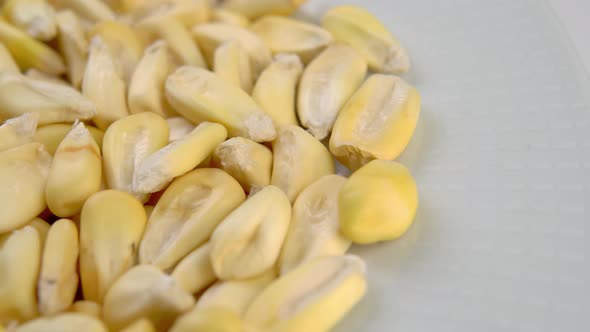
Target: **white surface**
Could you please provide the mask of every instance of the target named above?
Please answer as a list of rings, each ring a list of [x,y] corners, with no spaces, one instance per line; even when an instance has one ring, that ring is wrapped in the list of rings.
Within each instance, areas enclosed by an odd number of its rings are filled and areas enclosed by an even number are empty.
[[[561,26],[546,2],[534,0],[503,0],[485,1],[463,0],[411,0],[368,1],[354,0],[379,16],[407,47],[413,60],[413,71],[405,77],[422,91],[423,107],[417,133],[402,160],[411,168],[419,185],[421,204],[415,223],[406,236],[395,242],[352,249],[368,261],[369,287],[368,294],[336,330],[342,332],[374,331],[427,332],[526,332],[590,331],[590,268],[587,258],[590,251],[590,126],[589,87],[585,72]],[[318,13],[341,1],[313,0],[306,10]]]
[[[549,0],[551,5],[555,11],[560,21],[570,37],[586,67],[587,71],[590,72],[590,38],[587,37],[590,30],[590,22],[588,18],[590,11],[590,1],[586,0]]]

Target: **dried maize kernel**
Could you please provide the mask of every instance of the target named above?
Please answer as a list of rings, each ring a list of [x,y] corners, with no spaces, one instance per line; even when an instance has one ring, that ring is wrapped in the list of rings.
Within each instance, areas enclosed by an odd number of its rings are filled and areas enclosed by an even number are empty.
[[[53,123],[66,122],[73,122],[76,120],[87,120],[93,117],[96,113],[96,108],[92,101],[88,99],[73,88],[56,83],[33,79],[17,74],[6,73],[0,73],[0,116],[7,118],[11,118],[19,116],[26,113],[36,113],[39,115],[38,122],[40,125]]]
[[[253,81],[252,72],[250,66],[250,61],[249,56],[245,50],[237,40],[230,40],[222,44],[215,50],[214,55],[213,67],[214,71],[219,77],[249,93],[251,92]]]
[[[113,282],[135,264],[138,245],[143,233],[146,222],[146,215],[142,205],[132,196],[126,193],[113,190],[106,190],[94,194],[86,201],[82,209],[80,224],[80,276],[84,298],[93,301],[100,303]]]
[[[28,225],[34,227],[37,231],[39,235],[40,241],[41,246],[39,247],[44,248],[45,242],[51,225],[44,220],[40,218],[35,218],[29,222]]]
[[[257,188],[261,188],[270,184],[270,180],[272,165],[272,152],[263,145],[241,137],[234,137],[218,145],[213,155],[212,160],[213,165],[224,170],[238,181],[242,186],[246,192],[251,192]]]
[[[237,280],[219,281],[210,287],[202,294],[193,310],[201,310],[207,308],[222,308],[232,312],[241,317],[254,299],[276,278],[276,274],[274,270],[270,270],[263,274],[253,278],[241,280]]]
[[[51,163],[51,158],[40,143],[29,143],[4,151],[0,152],[0,211],[2,211],[2,217],[0,220],[0,233],[9,232],[25,225],[42,212],[46,208],[45,193],[45,186]]]
[[[280,15],[289,15],[296,11],[298,7],[302,5],[307,0],[227,0],[222,3],[223,8],[235,11],[244,15],[250,18],[256,18],[265,15],[273,14]]]
[[[398,157],[408,144],[414,132],[418,121],[420,110],[420,98],[417,90],[398,77],[389,75],[375,74],[368,79],[342,109],[334,125],[330,142],[330,150],[337,159],[352,170],[356,169],[374,159],[392,160]]]
[[[354,242],[364,244],[387,240],[396,239],[405,233],[412,223],[418,206],[418,195],[416,185],[412,176],[406,167],[396,162],[374,160],[357,170],[347,181],[341,189],[338,200],[340,224],[341,233]]]
[[[284,274],[301,264],[320,256],[340,255],[345,253],[350,245],[350,241],[342,236],[339,231],[338,206],[338,195],[341,188],[346,181],[344,177],[337,175],[326,175],[304,189],[298,197],[293,206],[293,213],[289,231],[282,250],[280,262],[280,272]]]
[[[58,46],[65,59],[67,66],[67,73],[69,80],[74,87],[79,88],[82,82],[88,57],[88,42],[84,34],[81,21],[72,10],[66,10],[57,13],[56,20],[58,32]]]
[[[89,33],[89,38],[93,39],[98,36],[106,45],[111,54],[116,68],[118,72],[122,77],[125,82],[129,82],[137,64],[143,54],[144,46],[141,40],[135,31],[127,25],[117,21],[103,21],[96,24]]]
[[[123,329],[119,331],[122,332],[156,332],[156,330],[151,321],[146,318],[140,318]]]
[[[189,133],[192,132],[195,127],[195,125],[182,117],[173,117],[165,119],[169,127],[169,142],[173,142],[180,139],[185,136]]]
[[[78,300],[72,304],[68,310],[70,312],[79,313],[100,319],[102,316],[102,309],[101,305],[93,301],[83,300]]]
[[[114,12],[101,0],[52,0],[55,4],[57,8],[64,9],[62,8],[67,8],[72,10],[85,19],[89,20],[93,23],[103,21],[114,20],[115,16]]]
[[[146,231],[140,244],[139,259],[141,263],[153,264],[163,269],[172,268],[180,260],[207,240],[216,227],[226,215],[244,201],[245,195],[239,183],[222,170],[205,168],[192,171],[176,179],[166,190],[158,202],[149,220]]]
[[[213,233],[210,240],[211,246],[211,263],[216,274],[221,280],[244,279],[257,276],[272,268],[280,254],[280,250],[287,232],[291,216],[291,206],[287,197],[279,188],[272,186],[267,186],[248,198],[245,202],[228,215],[219,225]]]
[[[159,0],[157,1],[149,1],[142,6],[140,5],[132,14],[132,20],[138,22],[150,16],[159,16],[172,18],[179,21],[186,27],[191,27],[208,21],[210,14],[210,6],[207,0]]]
[[[62,141],[56,151],[50,168],[45,191],[47,204],[52,213],[60,217],[68,217],[79,213],[86,199],[96,192],[100,190],[102,172],[100,147],[96,143],[88,129],[85,128],[84,123],[77,123]]]
[[[169,131],[166,121],[160,116],[156,114],[148,112],[144,112],[128,116],[113,123],[107,130],[105,134],[102,146],[104,172],[109,188],[128,192],[133,194],[141,201],[147,201],[147,195],[142,195],[133,192],[132,184],[136,172],[142,162],[151,155],[163,147],[168,143]]]
[[[276,280],[261,293],[253,302],[248,309],[243,320],[264,331],[294,331],[318,332],[330,330],[364,295],[366,289],[365,270],[365,264],[360,258],[350,255],[344,256],[329,256],[313,260],[303,264]]]
[[[58,147],[63,140],[72,129],[72,124],[50,124],[37,128],[32,140],[43,144],[50,155],[54,155]],[[104,131],[92,126],[86,125],[85,127],[89,130],[94,140],[99,147],[102,147],[102,143],[104,135]]]
[[[119,330],[141,318],[148,318],[158,331],[165,331],[173,323],[175,318],[190,309],[194,304],[194,300],[192,296],[178,285],[173,278],[167,275],[157,268],[150,265],[140,265],[132,268],[118,279],[107,292],[104,300],[103,317],[110,329]]]
[[[326,49],[309,64],[302,74],[298,92],[298,104],[297,111],[301,124],[320,140],[327,137],[341,108],[360,85],[365,77],[367,69],[367,63],[358,52],[348,45],[341,43],[334,43]]]
[[[179,113],[195,123],[206,121],[218,122],[224,125],[227,129],[230,137],[242,136],[258,142],[270,141],[275,138],[276,132],[271,119],[250,96],[239,88],[232,85],[209,71],[200,68],[184,66],[180,68],[168,77],[166,84],[166,95],[171,106]]]
[[[31,68],[35,68],[41,71],[51,74],[59,75],[65,72],[66,68],[64,63],[60,55],[50,47],[41,42],[34,39],[10,24],[3,19],[0,19],[0,40],[11,53],[14,59],[22,70]]]
[[[256,82],[252,92],[252,97],[272,119],[276,128],[287,125],[298,125],[295,108],[295,100],[297,85],[303,69],[303,65],[298,57],[292,54],[277,54],[272,63],[263,71]]]
[[[10,52],[3,43],[0,42],[0,72],[5,72],[18,73],[21,71],[20,70],[15,60]]]
[[[250,20],[245,16],[239,13],[234,11],[221,8],[217,8],[212,11],[211,21],[216,22],[228,24],[232,24],[237,26],[245,28],[250,25]]]
[[[128,111],[126,97],[126,84],[124,80],[116,66],[115,61],[107,44],[98,36],[93,38],[90,45],[88,62],[85,71],[81,88],[83,95],[94,102],[96,106],[96,114],[93,120],[97,127],[104,130],[114,122],[128,115]]]
[[[304,63],[308,63],[312,60],[324,49],[332,42],[332,36],[328,31],[318,26],[291,18],[279,16],[264,16],[252,24],[250,28],[253,32],[259,36],[274,54],[279,53],[293,53],[299,56]]]
[[[156,15],[147,18],[138,23],[137,27],[150,39],[157,38],[163,39],[167,44],[172,57],[173,63],[180,66],[185,65],[200,67],[206,67],[205,61],[199,48],[194,41],[188,28],[175,18],[168,16]]]
[[[164,147],[151,155],[144,160],[135,171],[133,182],[133,191],[141,193],[152,193],[161,190],[176,177],[184,174],[193,169],[209,156],[214,151],[217,146],[227,138],[227,131],[222,125],[215,123],[207,122],[203,122],[196,127],[193,131],[184,137]]]
[[[81,331],[88,332],[108,332],[108,331],[102,322],[97,318],[80,313],[64,313],[56,316],[48,317],[41,317],[30,321],[16,328],[14,332],[77,332]]]
[[[78,253],[78,229],[73,221],[66,219],[60,219],[50,227],[42,254],[39,278],[37,288],[39,311],[42,315],[53,315],[63,311],[72,305],[78,286],[78,275],[77,271]]]
[[[164,87],[165,81],[168,75],[172,70],[171,62],[166,42],[160,40],[147,47],[141,59],[137,65],[131,79],[128,91],[128,102],[130,113],[134,114],[144,112],[152,112],[160,115],[164,117],[175,114],[167,103],[164,93]]]
[[[13,232],[0,235],[0,300],[0,324],[5,324],[13,321],[17,321],[21,322],[33,318],[37,315],[36,285],[39,268],[41,247],[40,246],[40,239],[36,229],[30,226],[25,226],[24,228],[13,231]]]
[[[208,308],[201,310],[193,310],[179,317],[170,330],[170,332],[238,332],[243,331],[240,319],[237,315],[230,311],[220,308]]]
[[[45,0],[8,0],[3,3],[2,11],[4,15],[9,21],[32,37],[39,40],[46,41],[52,40],[57,34],[55,11],[53,7]]]
[[[250,58],[253,77],[257,78],[260,72],[271,62],[272,58],[271,52],[261,39],[255,34],[249,30],[234,25],[222,23],[205,23],[197,26],[193,28],[193,34],[203,53],[209,64],[213,65],[214,51],[223,43],[230,40],[237,40],[246,51]]]
[[[0,127],[0,151],[7,150],[24,144],[32,142],[37,127],[37,123],[39,115],[36,113],[26,113],[18,117],[7,120]]]
[[[176,266],[171,274],[171,275],[183,289],[192,294],[200,292],[211,284],[216,280],[216,277],[210,262],[210,246],[207,242],[196,249],[181,260]]]
[[[397,74],[408,72],[410,65],[410,61],[405,49],[400,44],[397,40],[378,19],[366,10],[356,6],[345,5],[333,8],[326,13],[322,20],[322,26],[327,30],[331,32],[335,39],[349,44],[360,52],[368,62],[371,70],[378,72]]]
[[[285,126],[280,129],[277,139],[273,143],[273,150],[274,154],[271,184],[281,188],[287,195],[290,201],[294,202],[297,197],[302,190],[315,181],[325,175],[334,173],[334,163],[331,155],[321,142],[299,127],[295,126]]]

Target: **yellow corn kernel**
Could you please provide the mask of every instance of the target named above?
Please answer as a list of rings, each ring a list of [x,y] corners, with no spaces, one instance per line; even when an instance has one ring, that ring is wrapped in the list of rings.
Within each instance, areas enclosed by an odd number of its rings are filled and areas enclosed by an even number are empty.
[[[149,46],[145,51],[143,56],[136,67],[129,85],[128,96],[128,101],[130,113],[134,114],[144,112],[152,112],[160,115],[164,117],[175,114],[167,103],[164,93],[164,87],[165,81],[172,69],[168,49],[166,42],[160,40]]]
[[[48,153],[53,156],[61,142],[72,129],[72,124],[51,124],[46,126],[38,127],[34,135],[33,141],[41,143],[44,145]],[[102,147],[104,132],[96,127],[86,125],[86,129],[88,129],[94,140],[99,147]]]
[[[334,43],[326,49],[307,66],[302,75],[298,92],[297,111],[301,124],[311,133],[320,140],[328,136],[340,110],[364,80],[367,70],[367,64],[363,57],[353,48],[343,43]]]
[[[393,160],[401,154],[411,139],[418,121],[420,110],[420,97],[416,89],[397,76],[374,74],[368,79],[342,109],[334,125],[330,142],[330,151],[338,160],[352,170],[356,169],[374,159]]]
[[[5,72],[18,73],[21,71],[20,70],[15,60],[10,52],[3,43],[0,42],[0,72]]]
[[[278,15],[289,15],[295,12],[299,6],[300,6],[307,0],[228,0],[223,2],[223,8],[235,11],[244,15],[250,18],[256,18],[265,15],[273,14]]]
[[[85,19],[89,20],[94,23],[102,21],[115,20],[115,15],[111,8],[102,1],[100,0],[52,0],[56,7],[60,9],[70,9],[77,13],[77,14]]]
[[[103,313],[104,319],[111,330],[119,330],[141,318],[148,318],[158,331],[165,331],[171,326],[177,316],[189,310],[194,304],[194,298],[176,283],[174,279],[152,265],[140,265],[132,268],[118,279],[107,292],[104,301]]]
[[[172,268],[180,260],[207,240],[216,227],[224,217],[244,201],[245,195],[238,182],[222,170],[204,168],[192,171],[176,179],[166,190],[158,202],[149,220],[146,231],[140,244],[139,255],[140,262],[146,264],[152,264],[164,269]]]
[[[185,136],[189,133],[193,131],[195,127],[195,125],[184,118],[179,116],[177,117],[172,117],[165,119],[169,127],[169,142],[173,142],[180,139]]]
[[[35,113],[39,114],[38,125],[63,122],[73,122],[78,119],[81,120],[87,120],[93,117],[96,113],[96,109],[95,105],[76,90],[67,86],[42,80],[38,80],[17,74],[6,73],[0,73],[0,116],[4,118],[11,118],[19,116],[26,113]]]
[[[148,205],[144,205],[144,211],[145,209],[147,219],[149,220],[150,217],[155,207],[156,206]]]
[[[133,182],[133,191],[140,193],[152,193],[161,190],[176,177],[184,174],[195,168],[213,152],[217,146],[227,138],[227,130],[220,124],[208,122],[203,122],[196,127],[193,131],[184,137],[164,147],[151,155],[144,160],[135,171]]]
[[[216,75],[204,69],[186,66],[180,68],[168,77],[166,84],[166,95],[169,102],[176,111],[194,123],[205,121],[217,122],[223,124],[231,137],[242,136],[258,142],[270,141],[275,138],[276,132],[271,119],[249,95],[239,88],[228,83]]]
[[[96,106],[96,114],[93,120],[97,127],[104,130],[112,123],[128,115],[128,111],[126,97],[126,83],[116,67],[115,61],[107,44],[98,36],[92,39],[89,52],[89,57],[83,79],[81,90],[86,97],[94,102]]]
[[[211,263],[216,275],[223,280],[245,279],[257,276],[272,268],[278,259],[283,242],[289,227],[291,216],[291,206],[287,197],[279,188],[272,186],[267,186],[251,196],[242,204],[227,216],[214,231],[210,239],[211,247]]]
[[[183,289],[192,294],[198,293],[213,283],[217,279],[210,263],[210,246],[207,242],[196,249],[181,260],[176,266],[171,274],[171,275]]]
[[[245,16],[239,13],[234,11],[221,8],[215,8],[212,12],[211,21],[216,22],[228,24],[232,24],[237,26],[245,28],[250,25],[250,20]]]
[[[62,59],[58,53],[48,46],[34,39],[2,19],[0,19],[0,40],[11,53],[14,59],[22,70],[31,68],[35,68],[39,70],[50,74],[59,75],[65,72],[66,68]]]
[[[100,319],[102,316],[102,309],[101,305],[95,302],[86,300],[78,300],[72,304],[68,310],[70,312],[79,313]]]
[[[262,39],[266,45],[274,54],[281,53],[292,53],[298,55],[303,62],[307,64],[313,59],[332,42],[332,37],[330,33],[319,26],[294,19],[280,16],[271,15],[262,17],[251,25],[250,29]]]
[[[41,248],[39,235],[34,227],[26,226],[24,228],[16,230],[12,232],[0,235],[0,300],[0,324],[6,324],[12,321],[18,321],[20,322],[34,318],[37,314],[36,287],[37,277],[39,270],[40,256]],[[2,211],[8,211],[3,208]]]
[[[247,29],[230,24],[220,23],[206,23],[194,27],[192,31],[195,38],[209,64],[212,66],[214,57],[215,50],[223,43],[230,40],[237,40],[248,54],[250,58],[253,77],[257,78],[260,72],[266,68],[272,59],[271,52],[261,39],[255,34]]]
[[[200,297],[194,309],[195,310],[201,310],[207,308],[222,308],[232,312],[241,317],[255,298],[276,278],[276,274],[274,270],[270,270],[261,275],[250,279],[239,280],[219,281],[205,291]]]
[[[129,82],[137,64],[143,54],[144,46],[136,32],[128,26],[118,21],[104,21],[96,24],[90,32],[88,37],[91,39],[98,36],[106,45],[112,56],[115,66],[125,82]]]
[[[0,220],[0,233],[9,232],[25,225],[42,212],[46,208],[46,204],[44,191],[48,173],[51,162],[51,158],[40,143],[29,143],[4,151],[0,152],[0,209],[2,216]]]
[[[418,204],[418,194],[415,181],[407,168],[400,163],[380,160],[374,160],[357,170],[348,180],[341,189],[338,200],[340,224],[342,234],[356,243],[366,244],[395,239],[403,235],[411,225],[415,216]]]
[[[7,150],[24,144],[32,142],[37,127],[37,123],[39,115],[36,113],[26,113],[18,117],[5,121],[0,127],[0,151]]]
[[[282,332],[292,331],[321,332],[330,330],[362,297],[366,291],[365,264],[360,258],[350,255],[344,256],[329,256],[315,259],[300,266],[276,280],[261,293],[253,302],[248,309],[244,317],[244,321],[264,331]]]
[[[157,38],[162,39],[167,43],[174,64],[178,66],[187,65],[206,68],[205,60],[198,47],[192,38],[191,34],[187,27],[183,25],[180,21],[172,17],[164,15],[154,15],[156,16],[146,18],[137,24],[137,28],[141,30],[149,39],[153,39]]]
[[[57,34],[55,11],[53,7],[45,0],[6,0],[2,9],[5,18],[32,37],[39,40],[46,41],[52,40]]]
[[[140,318],[123,329],[119,331],[122,332],[156,332],[156,330],[151,321],[146,318]]]
[[[101,303],[106,292],[117,279],[135,264],[137,250],[146,222],[146,215],[142,205],[132,196],[126,193],[113,190],[106,190],[94,194],[86,201],[81,212],[80,229],[80,274],[83,294],[85,299]]]
[[[284,274],[303,263],[318,257],[344,254],[352,243],[339,233],[338,202],[338,195],[347,178],[337,175],[326,175],[304,189],[298,197],[293,206],[293,214],[288,234],[282,250],[280,262],[280,272]]]
[[[138,6],[133,12],[131,17],[132,21],[139,22],[150,16],[168,17],[179,21],[186,27],[191,27],[208,21],[210,14],[210,6],[208,0],[158,0],[156,1],[148,1],[143,5]]]
[[[246,192],[251,192],[259,188],[261,188],[270,184],[270,180],[272,165],[272,152],[265,146],[245,138],[237,137],[228,140],[218,145],[212,157],[212,162],[215,167],[221,168],[237,180],[242,186]]]
[[[70,87],[70,83],[66,81],[57,76],[51,75],[38,70],[33,68],[29,68],[31,69],[26,70],[24,74],[27,77],[36,80],[46,81],[49,83],[54,83],[69,87]]]
[[[64,332],[77,332],[81,331],[88,332],[108,332],[108,331],[102,322],[97,318],[79,313],[64,313],[56,316],[48,317],[41,317],[30,321],[16,328],[14,332],[51,332],[55,331]]]
[[[170,332],[238,332],[243,331],[240,318],[232,312],[221,308],[209,308],[201,310],[193,310],[179,317],[170,330]]]
[[[322,26],[327,30],[331,32],[335,39],[349,44],[360,52],[368,62],[371,70],[377,72],[397,74],[404,73],[408,71],[410,67],[410,61],[406,51],[397,40],[377,18],[365,9],[360,7],[349,5],[344,5],[330,9],[324,16],[322,20]]]
[[[276,128],[287,125],[298,125],[295,108],[295,100],[297,85],[303,69],[303,65],[298,57],[292,54],[277,54],[273,61],[261,74],[256,82],[252,92],[252,97],[272,119]]]
[[[40,241],[41,246],[39,247],[44,248],[45,242],[51,225],[44,220],[40,218],[35,218],[29,222],[28,225],[34,227],[37,231],[39,235]]]
[[[66,219],[60,219],[51,226],[48,233],[40,264],[40,273],[37,287],[37,291],[39,304],[39,311],[41,315],[53,315],[63,311],[72,305],[78,286],[78,275],[77,270],[78,252],[78,231],[76,225],[73,221]]]
[[[53,160],[49,173],[45,190],[47,205],[54,215],[61,217],[68,217],[79,213],[86,199],[99,190],[101,181],[102,172],[100,147],[95,142],[89,130],[85,128],[84,123],[77,123],[62,141],[56,151]]]
[[[252,72],[250,66],[250,61],[249,56],[245,50],[237,40],[230,40],[222,44],[215,50],[213,67],[215,74],[230,83],[240,88],[249,94],[253,84]]]
[[[148,112],[144,112],[128,116],[113,123],[106,131],[102,147],[104,172],[107,182],[109,188],[128,192],[133,194],[141,201],[147,201],[147,195],[142,195],[134,192],[132,186],[135,174],[140,165],[146,158],[165,146],[168,142],[169,130],[166,121],[160,116],[156,114]]]
[[[284,191],[291,202],[294,202],[301,191],[320,178],[325,175],[334,173],[334,163],[331,155],[324,145],[310,134],[298,126],[284,126],[280,130],[277,138],[273,143],[273,150],[274,154],[271,184],[280,188]]]
[[[79,18],[72,10],[65,10],[57,13],[56,20],[58,32],[58,46],[65,59],[67,66],[67,75],[69,80],[74,87],[79,88],[82,82],[88,58],[88,50],[89,44],[86,38]]]

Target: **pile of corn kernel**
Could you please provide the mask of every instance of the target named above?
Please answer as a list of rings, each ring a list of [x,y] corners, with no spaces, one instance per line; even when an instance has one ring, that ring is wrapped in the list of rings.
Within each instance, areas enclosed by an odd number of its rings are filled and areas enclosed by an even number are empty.
[[[416,184],[406,167],[394,161],[408,144],[418,121],[420,102],[418,92],[399,76],[411,66],[404,48],[369,11],[353,6],[338,6],[324,13],[319,25],[290,17],[304,1],[298,0],[41,0],[4,0],[0,22],[0,191],[0,331],[37,332],[264,331],[318,332],[331,330],[362,298],[367,288],[365,265],[361,258],[346,253],[352,243],[366,244],[395,239],[404,234],[414,219],[418,202]],[[353,172],[349,178],[335,174],[335,159]]]

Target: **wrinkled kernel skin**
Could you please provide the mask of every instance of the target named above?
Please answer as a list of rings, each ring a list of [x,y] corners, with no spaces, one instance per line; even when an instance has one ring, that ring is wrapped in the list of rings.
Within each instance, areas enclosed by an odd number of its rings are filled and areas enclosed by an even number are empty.
[[[352,175],[342,188],[338,200],[340,221],[340,229],[343,235],[358,244],[367,244],[396,239],[403,235],[411,225],[415,216],[418,205],[418,192],[413,178],[406,167],[399,163],[390,161],[374,160],[365,165]]]

